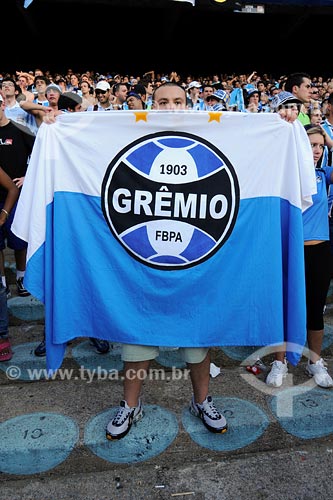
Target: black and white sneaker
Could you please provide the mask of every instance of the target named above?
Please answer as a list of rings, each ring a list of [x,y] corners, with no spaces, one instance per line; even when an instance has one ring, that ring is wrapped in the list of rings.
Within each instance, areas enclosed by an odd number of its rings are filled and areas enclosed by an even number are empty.
[[[34,355],[38,357],[42,357],[46,356],[46,344],[45,337],[35,349],[34,351]]]
[[[126,400],[121,400],[119,408],[115,416],[108,424],[106,430],[106,438],[109,440],[115,440],[123,438],[127,434],[131,428],[132,424],[142,418],[143,414],[142,406],[140,399],[138,406],[134,407],[128,407]]]
[[[24,286],[23,281],[23,277],[21,278],[16,279],[17,289],[18,295],[22,297],[25,297],[30,295],[30,294],[26,289]]]
[[[90,337],[90,344],[95,347],[97,352],[100,354],[105,354],[109,352],[110,350],[110,346],[108,341]]]
[[[11,296],[11,291],[9,286],[7,284],[6,289],[6,294],[8,300]]]
[[[215,406],[213,400],[211,396],[207,396],[203,403],[199,404],[194,401],[194,395],[192,398],[189,410],[190,410],[191,414],[201,419],[208,430],[215,433],[225,433],[228,427],[227,422],[224,416],[220,414],[220,413]]]

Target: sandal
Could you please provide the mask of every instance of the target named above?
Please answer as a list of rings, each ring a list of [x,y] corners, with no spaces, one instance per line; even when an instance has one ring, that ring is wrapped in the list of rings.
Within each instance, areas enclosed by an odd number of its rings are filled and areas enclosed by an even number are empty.
[[[0,342],[0,362],[8,361],[12,358],[13,354],[9,340],[8,341],[7,339],[2,342]]]
[[[90,344],[95,347],[98,353],[101,354],[105,354],[109,352],[110,348],[109,342],[107,341],[94,338],[91,337],[90,340]]]

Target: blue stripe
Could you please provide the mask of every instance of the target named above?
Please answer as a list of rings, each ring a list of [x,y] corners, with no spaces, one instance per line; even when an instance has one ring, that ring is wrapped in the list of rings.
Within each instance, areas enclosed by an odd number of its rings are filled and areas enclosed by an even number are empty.
[[[30,292],[45,303],[47,341],[50,348],[47,361],[49,369],[56,369],[61,365],[66,342],[78,336],[86,337],[93,336],[120,342],[165,346],[272,345],[286,340],[304,346],[306,338],[302,216],[300,210],[282,199],[265,197],[241,201],[239,213],[233,232],[223,247],[208,260],[192,268],[173,271],[162,271],[148,267],[131,257],[112,235],[102,213],[99,197],[90,197],[78,193],[56,192],[53,203],[47,207],[47,226],[46,243],[28,260],[25,283]],[[297,364],[302,348],[299,352],[289,353],[288,359],[292,364]]]

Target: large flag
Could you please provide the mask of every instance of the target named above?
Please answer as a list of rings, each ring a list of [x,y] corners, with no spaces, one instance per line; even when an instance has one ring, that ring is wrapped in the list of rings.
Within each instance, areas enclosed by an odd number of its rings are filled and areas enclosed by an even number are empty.
[[[87,112],[61,115],[55,124],[40,126],[12,228],[17,235],[29,243],[25,284],[31,293],[45,304],[45,316],[48,369],[55,370],[61,366],[67,342],[77,337],[93,337],[134,344],[172,346],[272,345],[287,341],[300,346],[287,354],[291,363],[298,363],[306,337],[302,210],[311,204],[311,196],[316,190],[311,147],[300,123],[288,124],[276,114],[190,112],[125,111],[104,113]]]

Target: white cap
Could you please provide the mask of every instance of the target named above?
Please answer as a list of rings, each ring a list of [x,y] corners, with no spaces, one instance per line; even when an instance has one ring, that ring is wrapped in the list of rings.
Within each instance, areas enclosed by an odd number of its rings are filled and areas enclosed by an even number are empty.
[[[100,90],[105,91],[110,90],[110,86],[108,82],[106,81],[99,81],[96,86],[95,89],[96,90]]]

